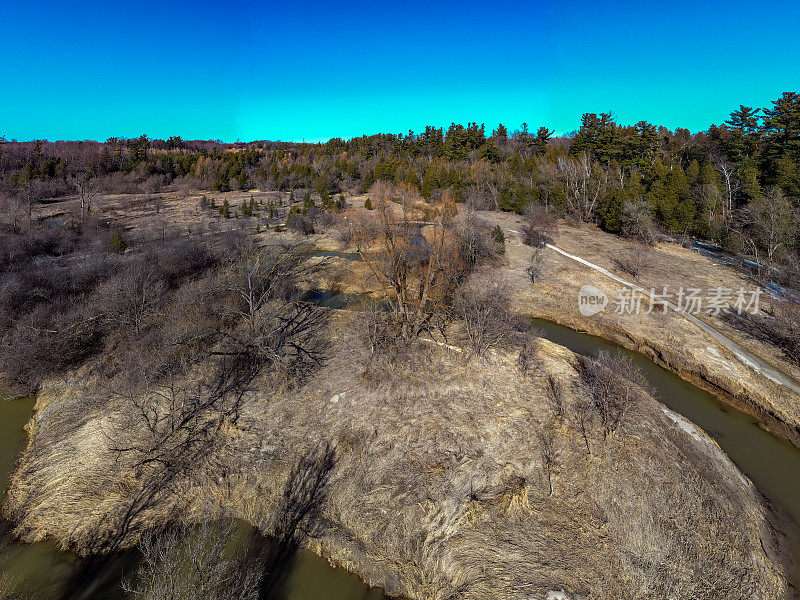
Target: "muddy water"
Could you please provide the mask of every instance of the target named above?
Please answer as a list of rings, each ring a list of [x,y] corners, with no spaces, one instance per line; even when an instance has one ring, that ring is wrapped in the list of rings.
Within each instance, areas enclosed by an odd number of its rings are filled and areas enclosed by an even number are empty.
[[[10,579],[13,585],[11,589],[26,598],[58,598],[70,578],[82,565],[82,561],[72,553],[60,551],[55,543],[17,544],[11,539],[9,523],[0,521],[0,598],[4,591],[3,577]],[[334,569],[325,561],[309,551],[301,550],[295,557],[285,582],[282,600],[317,600],[323,598],[334,600],[381,600],[385,598],[380,589],[371,588],[356,576],[342,569]],[[0,400],[0,486],[3,496],[16,460],[26,443],[25,423],[31,418],[35,398],[24,398],[13,400]],[[125,598],[120,586],[123,577],[129,577],[135,571],[137,558],[134,551],[116,556],[105,563],[102,571],[91,576],[91,580],[81,582],[82,591],[76,597],[87,600],[112,600]]]
[[[714,438],[728,455],[768,498],[785,509],[796,522],[800,522],[800,452],[790,444],[763,430],[751,416],[719,403],[713,396],[686,382],[637,353],[621,350],[631,356],[647,378],[656,397],[664,404],[702,428]],[[379,590],[369,588],[355,576],[340,569],[332,569],[326,562],[309,552],[300,552],[289,575],[285,595],[286,600],[307,600],[323,598],[334,600],[376,600],[384,597]],[[53,545],[36,544],[28,546],[13,545],[0,556],[0,570],[28,583],[22,589],[43,593],[46,598],[56,593],[76,567],[76,558],[67,553],[59,552]],[[0,401],[0,477],[4,486],[19,451],[24,447],[25,437],[22,427],[29,418],[34,399],[7,401]],[[580,354],[592,354],[601,349],[620,350],[618,346],[601,338],[580,333],[548,321],[534,320],[535,326],[542,331],[543,336]],[[89,598],[122,598],[118,583],[124,566],[129,573],[131,565],[122,560],[114,564],[84,597]],[[345,306],[350,298],[337,297],[333,304]]]

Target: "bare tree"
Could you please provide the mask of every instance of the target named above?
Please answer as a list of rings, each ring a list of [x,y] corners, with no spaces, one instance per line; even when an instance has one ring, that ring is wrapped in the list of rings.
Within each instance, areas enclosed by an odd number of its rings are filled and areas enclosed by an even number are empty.
[[[555,446],[555,428],[553,424],[547,422],[541,425],[537,433],[537,440],[539,444],[540,459],[547,479],[548,489],[548,495],[552,495],[553,491],[552,480],[552,474],[556,467],[558,451]]]
[[[552,374],[548,374],[546,380],[546,397],[555,417],[557,421],[563,421],[565,414],[565,406],[563,389],[557,380]]]
[[[718,235],[721,230],[724,223],[723,213],[725,208],[722,196],[719,187],[715,184],[701,184],[694,187],[692,191],[700,206],[702,206],[708,228],[712,235]]]
[[[567,191],[567,201],[569,209],[580,222],[591,220],[599,200],[602,196],[607,184],[607,176],[605,172],[600,166],[593,163],[590,157],[585,151],[576,157],[564,156],[558,156],[557,165],[559,176]]]
[[[7,223],[13,233],[17,233],[23,232],[24,224],[28,219],[29,211],[29,207],[21,196],[16,196],[9,199],[0,199],[0,212],[5,223]]]
[[[466,336],[475,355],[482,356],[491,348],[495,348],[499,346],[510,337],[514,330],[514,320],[509,311],[507,295],[503,286],[494,281],[484,278],[468,282],[458,290],[453,307],[454,312],[462,322]]]
[[[655,227],[652,217],[652,212],[647,205],[645,201],[640,198],[636,200],[627,200],[623,202],[622,213],[622,231],[623,235],[640,239],[644,243],[648,245],[653,245],[655,241],[654,231]]]
[[[523,226],[523,243],[534,248],[540,248],[553,242],[554,238],[558,232],[558,226],[557,222],[547,211],[543,206],[535,205],[530,205],[526,207],[524,215],[526,220]]]
[[[537,161],[537,178],[536,183],[539,194],[539,199],[543,204],[546,210],[549,210],[549,203],[555,186],[558,182],[559,172],[557,165],[550,161],[545,159],[541,159]]]
[[[419,215],[415,208],[422,200],[415,188],[408,186],[393,187],[381,182],[370,188],[370,196],[376,200],[375,228],[365,228],[364,235],[377,232],[375,239],[364,239],[357,244],[361,249],[360,255],[384,293],[386,304],[401,323],[400,333],[406,340],[432,327],[439,314],[436,309],[440,306],[446,295],[458,282],[458,272],[463,269],[462,260],[446,230],[451,218],[444,204],[437,205],[428,215]]]
[[[769,265],[773,264],[776,254],[791,246],[795,238],[797,222],[797,212],[792,203],[777,186],[772,186],[767,189],[765,194],[752,202],[743,211],[745,221],[753,231],[756,240],[766,252]]]
[[[633,247],[618,253],[612,257],[612,261],[615,267],[638,280],[640,275],[652,265],[652,258],[649,247],[642,243],[636,243]]]
[[[602,349],[595,358],[580,356],[577,363],[579,376],[592,400],[594,409],[602,424],[604,439],[616,431],[628,413],[636,406],[642,395],[642,388],[647,384],[643,376],[629,356],[619,353],[613,355]]]
[[[733,212],[733,198],[734,194],[732,178],[735,172],[735,167],[720,151],[716,150],[711,154],[711,160],[717,170],[723,177],[725,183],[726,189],[725,201],[722,208],[722,216],[723,222],[727,223],[731,219]]]
[[[262,573],[257,565],[249,559],[247,548],[236,547],[235,540],[238,534],[234,523],[213,522],[196,526],[186,525],[170,528],[159,534],[153,534],[142,539],[138,546],[141,558],[135,581],[123,580],[123,590],[136,598],[147,600],[188,600],[192,598],[214,598],[220,600],[258,600]]]
[[[132,326],[138,334],[144,323],[158,307],[162,298],[166,293],[166,284],[154,266],[140,263],[127,269],[101,286],[98,291],[100,295],[106,298],[104,320],[117,326]]]
[[[81,171],[76,175],[75,184],[77,190],[80,207],[80,217],[82,222],[91,213],[92,203],[94,196],[92,188],[91,175],[85,171]]]

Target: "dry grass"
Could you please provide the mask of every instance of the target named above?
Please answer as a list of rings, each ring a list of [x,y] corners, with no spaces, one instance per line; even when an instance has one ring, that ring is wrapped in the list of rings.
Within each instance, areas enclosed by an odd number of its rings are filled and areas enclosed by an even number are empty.
[[[450,348],[459,342],[410,344],[390,360],[375,364],[350,314],[336,316],[329,363],[300,388],[276,387],[274,378],[265,373],[243,399],[237,421],[220,428],[209,453],[153,498],[123,539],[130,546],[150,527],[207,514],[245,518],[265,532],[281,535],[294,474],[324,449],[333,448],[336,457],[326,477],[325,501],[301,543],[393,594],[415,599],[544,598],[550,589],[588,598],[782,598],[787,591],[777,551],[757,492],[712,441],[679,428],[644,392],[605,433],[573,354],[544,340],[529,345],[519,370],[520,349],[492,349],[480,357]],[[113,427],[131,406],[102,390],[102,358],[78,372],[44,385],[28,448],[13,482],[7,507],[27,540],[50,536],[75,549],[87,550],[112,534],[108,517],[128,505],[143,486],[131,464],[115,462]],[[588,273],[549,254],[543,262],[544,282],[532,286],[525,272],[530,250],[509,238],[506,265],[492,267],[514,295],[514,305],[576,324],[564,301],[575,298]],[[672,366],[686,369],[708,346],[679,319],[649,321],[606,315],[593,324],[636,345],[638,336],[654,346],[680,348],[684,356]],[[330,277],[351,292],[366,284],[358,262]],[[595,238],[579,228],[573,252],[593,258]],[[736,377],[735,367],[721,360],[719,364],[698,363],[707,375]],[[574,238],[565,226],[557,243]],[[127,436],[146,435],[131,424]]]
[[[355,343],[348,315],[340,315],[332,361],[303,387],[292,392],[257,391],[246,398],[238,428],[228,430],[210,460],[186,476],[183,487],[146,517],[152,524],[207,511],[242,517],[266,531],[276,531],[286,485],[299,463],[330,444],[336,455],[317,529],[302,543],[391,593],[417,599],[545,597],[550,589],[596,598],[781,598],[785,587],[756,492],[714,444],[694,439],[668,419],[655,401],[645,397],[604,440],[599,421],[589,427],[593,452],[589,456],[573,417],[583,390],[572,353],[546,341],[539,342],[537,370],[523,378],[515,364],[517,354],[492,352],[479,359],[430,343],[427,351],[396,362],[379,380],[370,380],[368,351]],[[91,402],[89,385],[58,390],[36,418],[38,429],[13,486],[10,507],[27,537],[52,535],[74,547],[103,524],[103,513],[126,497],[125,480],[103,456],[107,442],[96,433],[116,405]],[[542,458],[541,431],[550,426],[552,436],[551,495]],[[549,378],[559,382],[565,408],[564,421],[554,420]],[[84,416],[78,430],[60,431],[59,424],[71,410]]]

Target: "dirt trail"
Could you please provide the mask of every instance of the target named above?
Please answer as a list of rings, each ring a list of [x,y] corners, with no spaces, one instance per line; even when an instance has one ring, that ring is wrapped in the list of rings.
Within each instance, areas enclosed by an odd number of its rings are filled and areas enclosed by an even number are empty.
[[[786,387],[800,394],[800,384],[793,378],[782,372],[747,350],[713,327],[668,300],[660,299],[652,292],[622,278],[597,265],[563,250],[552,244],[547,244],[547,247],[560,254],[584,265],[651,299],[656,300],[682,316],[703,330],[720,343],[746,365],[758,373],[778,384]]]
[[[633,283],[614,268],[614,259],[632,250],[632,243],[589,226],[581,227],[563,224],[553,245],[542,252],[543,279],[532,286],[526,272],[532,249],[521,242],[521,218],[511,214],[483,212],[480,216],[488,226],[500,225],[507,234],[505,278],[519,309],[535,317],[545,318],[573,329],[602,337],[629,349],[639,352],[688,381],[712,393],[725,402],[752,415],[765,428],[800,448],[800,370],[786,360],[777,348],[739,332],[719,318],[690,314],[674,297],[668,305],[665,297],[657,300],[665,307],[663,311],[621,313],[607,310],[591,316],[581,314],[577,300],[583,285],[591,284],[610,297],[620,294],[620,287],[644,301],[652,297],[651,289],[688,287],[697,289],[742,288],[749,283],[740,275],[712,264],[709,259],[674,244],[660,245],[649,252],[647,270]]]

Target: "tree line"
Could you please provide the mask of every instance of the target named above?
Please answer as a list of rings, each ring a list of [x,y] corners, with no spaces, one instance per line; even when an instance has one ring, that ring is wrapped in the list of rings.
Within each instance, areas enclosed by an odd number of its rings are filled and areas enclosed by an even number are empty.
[[[336,137],[324,143],[259,142],[228,144],[211,141],[186,141],[176,136],[165,140],[111,138],[104,142],[7,142],[0,144],[0,185],[7,203],[16,201],[16,209],[44,198],[80,192],[87,186],[98,192],[155,192],[165,185],[183,183],[193,188],[220,191],[252,188],[287,191],[307,190],[324,198],[346,191],[367,192],[376,181],[415,186],[426,200],[446,198],[470,203],[474,208],[522,212],[528,207],[539,204],[555,215],[595,222],[610,232],[643,236],[655,226],[671,234],[689,234],[750,250],[753,245],[771,260],[794,246],[796,225],[794,210],[800,195],[800,94],[787,91],[765,108],[739,106],[724,122],[694,134],[683,128],[672,130],[643,121],[630,125],[619,124],[612,113],[584,113],[577,131],[558,138],[545,126],[533,133],[525,123],[511,133],[502,123],[489,134],[482,123],[452,124],[447,129],[428,126],[420,133],[368,135],[347,140]]]

